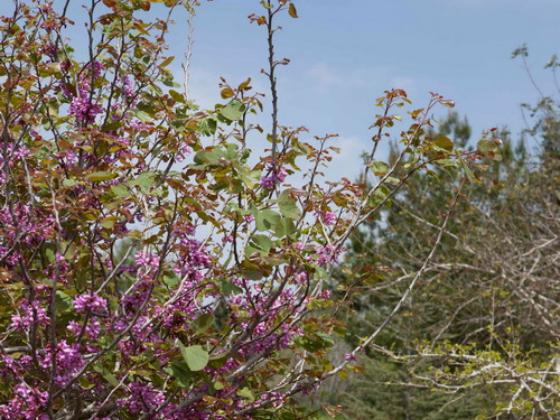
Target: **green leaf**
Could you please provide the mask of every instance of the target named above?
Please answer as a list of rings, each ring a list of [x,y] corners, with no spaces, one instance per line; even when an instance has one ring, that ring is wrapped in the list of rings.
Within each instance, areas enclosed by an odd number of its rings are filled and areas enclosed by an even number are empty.
[[[135,113],[135,117],[139,119],[142,122],[146,122],[151,121],[152,117],[147,113],[139,110]]]
[[[118,386],[119,382],[113,373],[112,373],[106,368],[102,366],[96,365],[95,367],[94,365],[94,370],[100,374],[110,385],[114,387]]]
[[[215,118],[209,117],[202,120],[198,123],[198,130],[202,134],[206,136],[212,136],[216,133],[217,127],[217,121]]]
[[[210,165],[215,166],[219,165],[222,159],[224,159],[224,151],[221,149],[215,148],[217,149],[205,150],[199,151],[194,157],[194,162],[198,164],[205,165]]]
[[[71,297],[65,293],[59,290],[56,291],[55,301],[55,305],[57,309],[57,313],[59,309],[60,311],[61,312],[67,312],[71,310],[73,306],[73,301]]]
[[[499,161],[502,159],[500,151],[500,144],[501,144],[500,140],[494,139],[489,140],[483,139],[478,142],[477,146],[477,150],[487,158],[497,161]]]
[[[255,398],[252,392],[249,388],[245,387],[237,391],[237,395],[240,397],[253,401],[255,400]]]
[[[103,218],[100,223],[102,227],[106,228],[107,229],[112,229],[118,220],[116,216],[109,216],[104,218]]]
[[[467,163],[462,160],[460,162],[462,167],[469,182],[473,183],[477,183],[477,180],[474,174],[470,168],[469,167]]]
[[[389,185],[398,186],[400,185],[401,181],[399,178],[393,177],[387,177],[385,180],[385,182],[389,184]]]
[[[266,209],[262,210],[254,210],[253,214],[254,214],[256,226],[259,231],[268,231],[266,230],[274,229],[277,224],[281,221],[281,215],[274,211],[270,209]]]
[[[203,314],[195,320],[194,325],[197,332],[198,333],[202,333],[209,329],[213,324],[214,322],[214,316],[209,313],[205,313],[207,314]]]
[[[52,248],[47,248],[45,251],[45,255],[48,261],[52,263],[53,262],[55,262],[56,258],[55,253]]]
[[[230,87],[226,87],[222,89],[220,93],[222,98],[225,99],[226,99],[230,98],[234,96],[234,92]]]
[[[442,135],[436,138],[434,142],[435,145],[445,150],[449,151],[453,150],[453,142],[449,137]]]
[[[456,168],[458,166],[456,161],[453,159],[441,159],[436,161],[437,164],[442,166],[443,167],[454,167]]]
[[[285,236],[289,236],[296,232],[296,228],[293,219],[283,217],[273,228],[274,232],[277,237],[282,238]]]
[[[293,18],[298,18],[297,10],[294,4],[294,3],[291,2],[289,5],[288,11],[289,15]]]
[[[90,174],[86,175],[86,179],[87,179],[93,182],[100,182],[113,179],[119,176],[115,173],[113,173],[105,171],[100,171],[98,172],[94,172]]]
[[[186,347],[180,342],[180,348],[181,354],[183,358],[190,370],[194,372],[199,371],[205,368],[208,363],[209,358],[209,354],[199,345],[195,345]]]
[[[185,102],[185,98],[184,95],[172,89],[168,91],[170,95],[176,102],[183,103]]]
[[[156,181],[156,176],[158,175],[154,172],[147,171],[149,172],[144,172],[142,173],[134,180],[130,183],[133,185],[139,186],[144,191],[146,191],[154,185]]]
[[[369,165],[374,175],[379,176],[383,176],[389,171],[389,167],[385,162],[381,161],[374,161]]]
[[[249,242],[248,246],[249,256],[252,252],[252,250],[258,251],[265,255],[268,254],[272,246],[272,242],[268,236],[263,235],[259,234],[254,234]]]
[[[277,202],[281,213],[284,216],[293,219],[297,219],[300,215],[300,210],[297,205],[295,199],[293,199],[291,195],[289,190],[284,190],[280,195]]]
[[[246,278],[250,280],[258,280],[262,278],[271,274],[272,270],[271,266],[267,266],[256,264],[248,260],[244,260],[241,264],[241,274]],[[233,287],[237,287],[238,290],[235,292],[238,293],[242,291],[242,290],[236,286],[232,285]],[[247,253],[249,250],[246,250]]]
[[[123,184],[119,184],[117,185],[111,186],[111,191],[118,197],[125,197],[129,195],[130,195],[128,188],[124,185]]]
[[[166,275],[163,277],[163,281],[166,286],[170,288],[172,288],[178,285],[179,284],[181,279],[176,275],[172,274],[174,275]]]
[[[50,64],[46,64],[39,67],[39,74],[41,77],[45,77],[54,75],[61,72],[61,67],[60,63],[48,63]]]
[[[316,334],[323,342],[327,346],[333,346],[335,343],[334,339],[329,335],[325,333],[321,332],[317,332]]]
[[[161,62],[160,67],[166,67],[173,62],[175,58],[174,56],[169,56],[171,57],[168,57],[164,60]]]
[[[64,187],[72,187],[78,184],[78,181],[75,179],[65,178],[62,183]]]
[[[174,378],[175,378],[177,383],[181,388],[185,388],[189,386],[191,381],[191,377],[190,373],[184,363],[185,362],[172,362],[170,366],[165,368],[164,371]]]
[[[260,171],[252,171],[246,166],[240,163],[235,163],[235,168],[238,175],[241,180],[248,188],[252,189],[257,184],[260,177]]]
[[[498,150],[498,145],[495,141],[491,140],[487,140],[483,139],[478,142],[477,147],[478,151],[482,152],[483,153],[496,152],[494,151]]]
[[[234,284],[226,280],[222,280],[220,284],[220,288],[221,292],[225,295],[237,294],[242,292],[242,289],[237,286]]]
[[[368,203],[370,206],[374,207],[378,205],[386,199],[389,192],[389,191],[386,186],[382,185],[371,195],[369,200]]]
[[[241,102],[237,101],[233,101],[219,110],[220,114],[225,118],[230,121],[238,121],[242,119],[244,110],[245,110],[245,106]]]

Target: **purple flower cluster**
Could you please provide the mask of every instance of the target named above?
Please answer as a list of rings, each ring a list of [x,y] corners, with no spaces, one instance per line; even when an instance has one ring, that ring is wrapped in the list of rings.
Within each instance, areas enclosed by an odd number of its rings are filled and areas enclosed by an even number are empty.
[[[283,182],[286,178],[287,174],[286,170],[282,167],[278,168],[274,166],[268,167],[268,175],[263,177],[260,182],[261,186],[266,189],[272,189],[279,183]]]
[[[98,338],[101,331],[101,324],[98,319],[93,318],[89,319],[85,326],[84,332],[87,337],[95,341]],[[67,330],[77,337],[82,331],[83,325],[74,320],[73,320],[68,323]]]
[[[278,329],[277,324],[277,318],[296,311],[295,303],[298,301],[292,288],[283,289],[272,306],[267,306],[267,297],[264,284],[259,282],[250,282],[241,278],[237,278],[232,282],[243,291],[228,298],[229,304],[243,312],[248,313],[251,318],[258,318],[260,321],[251,332],[252,339],[250,343],[241,348],[239,352],[246,357],[272,349],[282,349],[288,347],[293,338],[302,334],[301,328],[285,323]],[[243,321],[239,324],[242,330],[246,330],[249,326],[249,322]]]
[[[134,88],[133,84],[131,80],[128,76],[124,76],[122,79],[122,90],[124,95],[127,99],[131,99],[134,95]]]
[[[197,302],[197,295],[201,290],[200,283],[204,277],[204,269],[209,268],[212,262],[203,244],[190,236],[194,234],[194,230],[189,226],[177,226],[175,232],[180,239],[175,248],[178,257],[174,269],[175,273],[181,278],[181,292],[177,299],[172,303],[159,309],[160,314],[163,318],[163,322],[166,327],[172,329],[180,329],[187,327],[187,321],[193,317],[197,313],[199,306]]]
[[[85,362],[78,344],[68,344],[66,340],[61,340],[56,347],[56,358],[57,368],[54,380],[57,385],[64,386],[83,366]],[[44,369],[47,370],[51,369],[52,352],[52,348],[43,349],[39,362],[40,366]]]
[[[59,159],[63,159],[62,160],[66,166],[70,167],[75,166],[78,162],[78,155],[72,150],[70,149],[59,152],[58,155]]]
[[[24,145],[16,146],[10,144],[8,147],[8,151],[10,159],[12,163],[15,161],[24,159],[29,156],[30,152],[28,148]]]
[[[211,260],[203,246],[202,243],[186,235],[181,238],[177,247],[180,257],[176,265],[175,272],[182,277],[187,276],[193,280],[200,279],[202,274],[198,270],[209,267],[211,264]]]
[[[0,245],[0,258],[4,263],[8,265],[8,267],[12,267],[16,265],[17,263],[19,254],[12,249],[9,248],[4,246]]]
[[[104,111],[103,110],[102,106],[94,101],[92,92],[91,81],[94,80],[100,76],[104,66],[99,61],[94,61],[93,63],[87,66],[79,77],[76,95],[71,95],[67,88],[65,90],[68,95],[73,97],[69,110],[69,113],[74,116],[79,123],[84,124],[90,124],[94,122],[97,115]]]
[[[31,305],[28,301],[23,301],[20,307],[20,312],[16,313],[12,315],[10,327],[13,328],[26,331],[34,324],[37,326],[41,325],[45,326],[49,324],[50,320],[44,308],[40,307],[38,302],[34,301]]]
[[[107,310],[107,301],[103,298],[94,293],[87,293],[77,296],[74,300],[74,309],[79,313],[85,313],[87,312],[94,315],[102,315],[106,314]]]
[[[248,224],[249,224],[255,221],[255,217],[251,214],[250,214],[243,216],[243,221]]]
[[[177,162],[181,162],[185,160],[187,156],[191,154],[192,150],[186,142],[180,142],[177,152],[176,158]]]
[[[19,239],[19,242],[28,245],[36,244],[43,240],[54,232],[54,217],[51,215],[46,216],[36,211],[32,211],[31,207],[26,204],[20,204],[10,208],[6,206],[0,212],[0,225],[5,243],[10,246]]]
[[[78,88],[78,93],[71,102],[69,112],[76,117],[77,121],[83,124],[89,124],[93,122],[98,114],[102,112],[102,107],[98,104],[93,102],[93,100],[89,98],[89,94],[88,92],[89,88],[86,83]]]
[[[138,268],[143,268],[147,272],[154,270],[154,271],[158,269],[160,262],[159,256],[155,254],[150,253],[146,251],[140,251],[135,256],[135,262]]]
[[[340,250],[337,250],[333,245],[329,244],[328,245],[321,247],[317,250],[317,264],[322,267],[323,267],[331,263],[336,261],[340,253]]]
[[[58,373],[55,378],[55,382],[60,385],[64,384],[78,372],[82,367],[84,363],[84,360],[79,348],[79,344],[68,344],[64,339],[57,344],[57,352],[56,354]],[[49,358],[49,367],[50,365],[50,356]]]
[[[132,414],[149,413],[159,408],[164,404],[166,400],[163,392],[154,389],[152,385],[150,384],[139,382],[132,382],[128,387],[131,395],[126,398],[118,400],[117,403],[121,408],[125,408]]]
[[[307,282],[309,277],[307,272],[303,271],[299,271],[301,272],[296,273],[294,277],[294,282],[299,285],[308,283]]]
[[[337,218],[336,214],[334,212],[326,211],[327,212],[322,212],[320,215],[322,222],[326,225],[330,225],[334,224]]]
[[[144,279],[136,284],[131,291],[122,297],[121,303],[127,314],[131,313],[135,313],[138,309],[142,307],[150,296],[152,288],[151,281],[148,279]]]
[[[43,411],[44,408],[48,400],[48,393],[31,387],[23,382],[14,387],[14,396],[8,403],[0,406],[0,417],[4,419],[46,420],[49,417]]]
[[[272,391],[270,392],[266,392],[260,395],[260,396],[253,404],[257,407],[264,403],[267,403],[274,407],[281,405],[284,399],[285,398],[283,394],[279,392]]]
[[[344,360],[348,361],[349,362],[357,360],[356,355],[353,353],[346,353],[344,356]]]

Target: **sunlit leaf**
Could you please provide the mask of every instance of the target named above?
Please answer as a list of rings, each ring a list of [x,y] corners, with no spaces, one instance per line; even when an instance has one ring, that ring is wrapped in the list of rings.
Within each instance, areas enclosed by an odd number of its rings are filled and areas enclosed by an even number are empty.
[[[209,354],[204,350],[202,346],[196,345],[186,347],[181,343],[179,344],[182,357],[191,371],[195,372],[204,369],[208,363],[209,358]]]

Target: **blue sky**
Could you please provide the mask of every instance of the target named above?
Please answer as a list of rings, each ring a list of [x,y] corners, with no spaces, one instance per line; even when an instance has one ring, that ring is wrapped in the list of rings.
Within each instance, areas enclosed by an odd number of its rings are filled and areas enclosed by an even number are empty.
[[[523,128],[519,106],[520,102],[533,102],[537,97],[519,61],[511,60],[511,51],[526,42],[530,49],[529,61],[545,92],[553,91],[552,79],[542,68],[552,54],[558,51],[560,36],[560,0],[299,0],[297,4],[300,17],[297,21],[285,18],[281,23],[284,28],[278,35],[278,54],[292,59],[291,65],[280,69],[279,79],[281,120],[286,124],[307,126],[315,133],[338,132],[343,153],[336,172],[354,174],[359,152],[369,147],[369,126],[376,111],[372,102],[387,88],[404,87],[418,105],[425,103],[429,91],[435,91],[455,100],[459,112],[467,115],[473,126],[475,137],[485,128],[507,125],[515,132]],[[247,24],[246,15],[259,8],[257,0],[217,0],[203,6],[196,17],[193,68],[193,93],[203,99],[215,98],[215,82],[220,74],[238,82],[247,75],[253,76],[264,89],[267,82],[257,73],[265,61],[265,39],[261,28]]]
[[[355,175],[359,152],[369,147],[369,127],[375,114],[374,101],[386,88],[401,87],[407,90],[418,107],[427,101],[430,90],[455,100],[457,111],[468,116],[476,136],[485,128],[508,125],[515,133],[523,127],[519,106],[520,102],[534,102],[537,97],[519,61],[510,60],[512,50],[526,42],[530,50],[529,62],[544,92],[553,92],[552,79],[542,68],[553,53],[559,52],[560,28],[560,0],[297,0],[300,19],[283,18],[280,22],[284,29],[278,33],[277,54],[291,59],[291,65],[279,69],[280,115],[283,124],[307,126],[313,134],[340,133],[339,145],[344,150],[335,167],[336,174]],[[252,76],[259,91],[266,91],[266,81],[260,73],[266,59],[264,29],[248,23],[247,15],[259,9],[259,0],[215,0],[202,5],[195,19],[195,42],[192,66],[192,95],[203,105],[208,106],[218,100],[218,78],[222,75],[234,84]],[[186,30],[183,14],[179,13],[169,38],[171,55],[182,56]],[[82,0],[72,0],[73,14],[79,13]],[[1,0],[0,11],[5,11],[9,0]]]

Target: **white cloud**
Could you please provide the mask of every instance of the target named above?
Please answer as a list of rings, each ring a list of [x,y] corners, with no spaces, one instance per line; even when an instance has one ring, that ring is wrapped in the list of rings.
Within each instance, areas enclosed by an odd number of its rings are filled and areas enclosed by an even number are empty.
[[[322,63],[318,63],[310,67],[307,73],[308,77],[312,80],[316,88],[323,92],[339,88],[352,89],[356,89],[379,86],[380,89],[393,88],[401,88],[406,90],[413,89],[416,84],[413,78],[402,75],[396,75],[390,68],[381,66],[369,69],[361,68],[341,69]]]
[[[365,86],[368,81],[368,73],[362,69],[340,70],[328,65],[324,63],[317,63],[310,68],[307,73],[310,78],[316,83],[317,87],[323,90],[339,87],[356,87]]]

